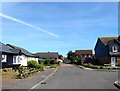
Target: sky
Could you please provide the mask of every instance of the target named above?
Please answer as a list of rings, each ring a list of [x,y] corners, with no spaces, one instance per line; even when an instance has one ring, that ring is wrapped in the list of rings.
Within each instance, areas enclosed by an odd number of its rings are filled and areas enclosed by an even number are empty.
[[[2,42],[6,44],[12,44],[23,48],[33,53],[42,52],[58,52],[64,56],[71,50],[73,51],[78,50],[84,50],[91,49],[94,51],[95,44],[97,40],[98,37],[117,36],[118,36],[118,3],[116,2],[5,2],[3,3],[2,4],[2,12],[0,12],[0,16],[2,19]]]

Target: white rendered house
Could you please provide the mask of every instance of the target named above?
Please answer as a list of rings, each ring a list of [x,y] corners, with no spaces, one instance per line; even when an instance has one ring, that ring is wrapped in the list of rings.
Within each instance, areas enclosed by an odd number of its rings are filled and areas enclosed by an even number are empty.
[[[19,53],[18,54],[13,56],[13,65],[17,65],[20,64],[22,66],[27,66],[27,62],[31,60],[35,60],[38,64],[38,58],[31,53],[26,50],[22,48],[18,47],[8,44],[5,45],[7,46],[13,51],[19,51]]]

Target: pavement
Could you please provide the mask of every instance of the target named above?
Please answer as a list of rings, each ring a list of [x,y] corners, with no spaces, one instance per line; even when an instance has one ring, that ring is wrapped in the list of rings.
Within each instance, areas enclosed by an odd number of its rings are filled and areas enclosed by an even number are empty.
[[[113,70],[101,69],[94,69],[82,66],[83,65],[76,65],[80,68],[86,70],[98,71],[102,71],[113,72],[119,72],[119,70]]]
[[[118,80],[114,82],[114,84],[119,90],[120,88],[120,80],[119,82]]]

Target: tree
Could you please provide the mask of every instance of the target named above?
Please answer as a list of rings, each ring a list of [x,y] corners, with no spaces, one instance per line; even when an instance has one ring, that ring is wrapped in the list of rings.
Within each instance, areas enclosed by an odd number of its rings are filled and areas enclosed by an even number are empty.
[[[73,52],[70,50],[67,54],[67,59],[71,60],[70,59],[70,57],[71,57]]]
[[[71,56],[70,59],[72,64],[74,64],[78,63],[78,59],[74,56]]]
[[[63,56],[61,55],[59,55],[59,59],[63,59]]]

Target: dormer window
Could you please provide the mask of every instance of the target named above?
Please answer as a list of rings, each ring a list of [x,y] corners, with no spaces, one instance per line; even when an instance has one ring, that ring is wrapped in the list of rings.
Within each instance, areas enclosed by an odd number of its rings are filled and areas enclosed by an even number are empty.
[[[118,52],[118,47],[117,46],[113,46],[112,48],[112,52]]]

